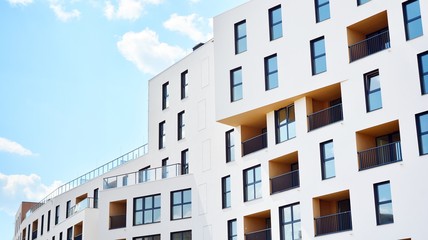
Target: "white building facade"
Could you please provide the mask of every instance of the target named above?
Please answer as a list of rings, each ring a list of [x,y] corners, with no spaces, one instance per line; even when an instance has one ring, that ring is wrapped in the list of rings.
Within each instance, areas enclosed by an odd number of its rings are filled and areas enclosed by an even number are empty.
[[[428,163],[428,8],[428,0],[315,0],[311,1],[253,0],[214,18],[214,39],[197,48],[189,55],[149,81],[149,143],[68,183],[38,203],[23,203],[16,215],[15,240],[43,239],[50,240],[110,239],[115,240],[186,240],[349,239],[427,239],[428,231],[425,225],[428,209],[424,208],[428,195],[423,181]]]

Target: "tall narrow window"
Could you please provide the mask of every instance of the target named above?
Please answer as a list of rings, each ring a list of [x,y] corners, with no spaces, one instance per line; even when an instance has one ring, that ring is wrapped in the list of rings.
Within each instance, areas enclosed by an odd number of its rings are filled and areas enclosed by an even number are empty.
[[[171,233],[171,240],[191,240],[192,238],[192,234],[191,230],[186,231],[176,232]]]
[[[188,96],[188,80],[187,78],[188,74],[188,70],[187,70],[181,73],[181,99],[187,98]]]
[[[243,175],[244,179],[244,202],[249,201],[260,198],[262,197],[261,178],[261,166],[259,165],[245,170]]]
[[[277,58],[277,54],[276,54],[269,56],[264,59],[265,73],[265,90],[268,90],[279,87],[278,86],[278,73]]]
[[[428,51],[418,54],[419,72],[420,75],[421,89],[422,94],[428,94]]]
[[[43,235],[44,227],[44,216],[43,214],[41,218],[41,222],[40,235],[42,236]]]
[[[315,0],[316,22],[318,22],[317,23],[325,20],[330,18],[330,7],[329,0]]]
[[[271,41],[282,37],[283,35],[282,22],[282,18],[281,5],[276,6],[276,7],[269,9],[269,19],[270,35],[270,39]]]
[[[189,151],[190,150],[186,149],[182,151],[181,152],[181,173],[182,175],[190,173],[189,172],[189,156],[188,158]]]
[[[275,115],[276,137],[276,143],[280,143],[295,137],[296,136],[295,125],[295,116],[294,105],[291,105],[284,108],[275,111]]]
[[[227,176],[222,178],[222,208],[227,208],[231,207],[231,191],[230,176]]]
[[[234,26],[235,30],[235,54],[238,54],[243,52],[247,50],[247,37],[246,24],[246,20],[244,20],[240,22],[235,24]]]
[[[66,207],[66,217],[67,219],[70,215],[71,201],[70,199],[68,202],[67,200]]]
[[[166,133],[165,132],[165,121],[161,121],[163,122],[159,123],[159,149],[161,149],[165,148]]]
[[[184,118],[185,112],[184,110],[179,113],[178,112],[177,119],[177,132],[178,140],[185,138],[185,122]]]
[[[420,155],[424,155],[428,154],[428,111],[424,112],[416,115],[417,132],[418,136],[419,150]]]
[[[322,175],[322,179],[328,179],[334,177],[335,177],[335,166],[334,159],[333,142],[331,139],[330,141],[324,142],[320,144],[321,151],[321,155]]]
[[[50,227],[51,215],[51,210],[48,211],[47,227],[47,229],[48,233],[50,231]]]
[[[380,83],[379,72],[380,71],[376,70],[371,72],[364,75],[365,82],[365,86],[366,106],[367,112],[369,112],[382,108],[381,90]]]
[[[232,130],[227,131],[225,135],[226,137],[226,162],[231,162],[235,160],[235,153],[234,149],[235,145],[234,138],[234,129],[230,129]]]
[[[168,90],[169,82],[167,82],[162,85],[162,109],[164,109],[168,108],[169,104],[169,92]]]
[[[57,205],[55,209],[55,225],[57,225],[59,221],[59,217],[60,211],[59,213],[60,209],[60,205]]]
[[[392,202],[390,186],[390,182],[388,181],[386,182],[378,183],[374,185],[375,199],[376,212],[377,220],[377,224],[380,225],[384,224],[393,223],[393,217]]]
[[[97,188],[98,189],[94,189],[93,198],[93,206],[94,208],[98,208],[98,201],[99,189]]]
[[[296,239],[302,239],[301,228],[300,207],[299,203],[295,203],[290,205],[284,206],[279,208],[280,216],[280,228],[281,240]]]
[[[162,178],[168,178],[168,158],[166,158],[162,160]]]
[[[243,86],[242,77],[242,68],[240,67],[230,71],[230,78],[231,98],[231,102],[233,102],[239,100],[243,98],[243,93],[242,84]]]
[[[27,229],[28,229],[27,239],[30,240],[31,232],[31,224],[29,224]]]
[[[357,5],[359,6],[366,3],[370,1],[371,0],[357,0]]]
[[[190,218],[192,213],[191,202],[191,189],[184,189],[186,190],[182,190],[171,192],[171,220],[174,220],[186,218]]]
[[[410,1],[403,2],[403,10],[404,20],[406,35],[406,40],[410,40],[423,35],[422,24],[422,22],[420,10],[419,0],[408,0]]]
[[[60,232],[59,239],[60,240],[62,240],[63,236],[63,232]]]
[[[67,240],[73,240],[73,227],[71,227],[67,229]]]
[[[134,217],[133,215],[134,226],[137,225],[145,224],[154,223],[160,222],[161,218],[160,211],[161,213],[161,196],[162,195],[159,194],[155,195],[136,198],[134,198]]]
[[[320,37],[320,38],[315,39],[310,42],[311,47],[311,51],[312,71],[312,75],[314,75],[327,71],[326,60],[325,41],[324,37]]]
[[[237,234],[237,220],[235,219],[233,219],[228,221],[228,240],[236,240],[238,239]]]

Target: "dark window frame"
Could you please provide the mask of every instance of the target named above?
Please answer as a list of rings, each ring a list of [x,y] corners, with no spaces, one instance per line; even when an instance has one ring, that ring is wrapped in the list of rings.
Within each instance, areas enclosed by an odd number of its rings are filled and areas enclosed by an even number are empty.
[[[51,215],[51,210],[48,211],[47,227],[47,232],[51,231],[50,230]]]
[[[55,209],[55,224],[56,226],[59,222],[60,207],[60,205],[57,205]]]
[[[67,219],[70,215],[71,204],[71,200],[70,200],[66,202],[66,217]]]
[[[334,148],[334,143],[332,139],[321,143],[320,144],[320,152],[321,164],[322,180],[326,180],[328,179],[335,178],[336,177],[336,173],[334,169],[334,176],[326,177],[326,163],[332,161],[334,165],[335,163]],[[325,146],[330,143],[333,144],[332,146],[333,150],[333,157],[327,158],[325,156]],[[334,166],[335,169],[335,164]]]
[[[44,228],[44,215],[42,215],[41,217],[41,221],[40,236],[44,235],[43,234]]]
[[[230,70],[230,94],[231,102],[235,102],[239,100],[243,99],[243,88],[242,67],[240,67]],[[234,91],[236,87],[236,89],[240,88],[240,93],[241,97],[239,99],[236,95],[235,97]],[[242,78],[238,79],[235,78],[235,73],[238,72],[238,71],[242,72],[240,74],[241,77]],[[237,81],[239,80],[239,82]]]
[[[360,6],[366,3],[370,2],[370,0],[357,0],[357,6]]]
[[[279,79],[278,62],[278,58],[276,53],[274,54],[273,54],[264,58],[264,62],[265,78],[265,89],[266,91],[277,88],[279,85]],[[276,63],[275,66],[276,69],[270,69],[269,66],[270,66],[269,61],[271,60],[274,59]],[[273,85],[272,83],[271,78],[273,78],[276,74],[276,81]]]
[[[421,117],[423,116],[427,116],[428,118],[428,111],[424,111],[426,112],[422,112],[415,115],[418,141],[419,154],[420,156],[427,155],[428,155],[428,150],[425,152],[423,152],[423,144],[424,142],[422,137],[428,135],[428,131],[426,131],[422,132],[421,125]]]
[[[327,61],[325,43],[325,38],[326,37],[322,36],[320,37],[319,37],[310,41],[311,58],[312,74],[313,76],[316,75],[323,73],[327,71]],[[325,70],[318,72],[317,73],[316,60],[319,58],[324,58],[325,60]],[[323,41],[323,45],[324,51],[323,53],[316,53],[315,50],[315,44],[319,42],[319,41]]]
[[[174,239],[174,235],[177,234],[181,235],[179,236],[180,240],[184,240],[185,238],[184,239],[184,234],[189,234],[189,232],[191,237],[192,235],[192,231],[190,230],[184,230],[186,231],[171,232],[170,235],[171,240]]]
[[[189,149],[184,149],[186,150],[181,151],[181,175],[184,175],[189,173],[189,159],[188,153],[189,155]]]
[[[225,139],[226,157],[226,163],[232,162],[235,161],[235,152],[234,129],[231,129],[225,133]]]
[[[185,71],[181,73],[181,99],[184,99],[188,97],[188,70],[185,70]]]
[[[190,210],[192,206],[192,195],[191,188],[187,188],[189,189],[184,189],[180,190],[172,191],[170,195],[171,206],[170,209],[171,212],[170,219],[172,221],[174,220],[187,219],[192,217],[192,212],[191,212],[190,216],[186,217],[182,216],[184,215],[183,208],[186,205],[190,205]],[[178,207],[176,206],[180,206],[181,210],[181,217],[175,218],[174,217],[174,207]],[[185,191],[190,191],[190,202],[184,202],[184,192],[187,192]],[[174,193],[180,193],[181,202],[179,203],[175,203],[174,200]]]
[[[282,21],[282,13],[281,4],[278,5],[268,10],[269,20],[270,42],[271,41],[281,38],[283,36]],[[280,19],[276,21],[274,21],[273,16],[274,16],[274,12],[277,12],[275,11],[279,11],[280,15]],[[275,30],[278,24],[281,30],[280,34],[278,35],[275,34]]]
[[[163,121],[159,123],[159,127],[158,131],[159,129],[158,136],[159,140],[158,145],[159,143],[159,149],[161,149],[165,148],[166,134],[165,127],[166,121]]]
[[[222,193],[222,207],[223,209],[232,207],[231,206],[231,178],[229,174],[228,176],[222,177],[221,181]]]
[[[379,190],[378,192],[379,186],[383,185],[388,184],[389,188],[389,191],[391,191],[390,185],[390,181],[385,181],[383,182],[377,183],[373,185],[374,187],[375,202],[376,216],[376,221],[377,225],[383,225],[387,224],[394,223],[393,217],[393,213],[392,216],[392,221],[390,222],[381,222],[379,209],[381,205],[390,204],[392,208],[392,196],[390,196],[390,199],[385,201],[380,201],[379,198]]]
[[[99,192],[99,188],[95,188],[93,194],[94,194],[93,197],[94,202],[93,203],[93,208],[98,208]]]
[[[169,158],[168,157],[163,159],[162,159],[161,163],[162,165],[161,164],[162,168],[162,178],[168,178],[168,162]]]
[[[246,19],[243,20],[234,24],[234,32],[235,50],[235,55],[245,52],[248,48],[247,43],[247,32],[246,23]],[[245,35],[240,36],[238,28],[242,25],[244,25],[245,29]],[[245,40],[245,49],[240,49],[240,42],[241,40]]]
[[[292,104],[275,111],[275,124],[276,144],[278,144],[292,139],[296,137],[296,135],[292,136],[290,136],[290,125],[295,124],[296,121],[295,116],[295,108],[294,104]],[[279,122],[280,111],[285,111],[285,115],[287,120],[285,123],[281,124]],[[280,138],[281,134],[281,130],[283,129],[286,128],[287,130],[287,138],[284,140],[282,142]],[[288,120],[290,119],[290,114],[291,108],[293,112],[294,110],[294,120],[292,121]],[[294,134],[295,133],[295,128],[294,130]]]
[[[379,88],[378,88],[374,90],[370,90],[370,87],[372,83],[372,79],[377,76],[378,77],[380,78],[379,70],[377,69],[375,70],[374,70],[365,74],[364,75],[365,98],[366,102],[366,111],[369,112],[375,111],[383,108],[382,100],[381,87],[379,82]],[[374,94],[377,94],[379,91],[380,97],[380,107],[376,108],[372,108],[370,100],[370,96]]]
[[[295,219],[294,212],[294,207],[299,206],[300,209],[300,204],[301,203],[297,202],[295,203],[294,203],[279,207],[280,219],[280,238],[281,240],[285,240],[284,235],[285,235],[284,228],[285,225],[291,225],[292,235],[294,239],[295,231],[295,224],[300,223],[301,223],[301,216],[298,217],[300,217],[299,219]],[[290,209],[291,217],[291,221],[285,222],[284,217],[283,210],[287,208],[292,208]]]
[[[257,196],[257,186],[258,184],[262,185],[262,180],[261,175],[259,181],[256,177],[256,171],[260,171],[260,176],[261,174],[261,164],[254,166],[243,170],[243,182],[244,188],[243,186],[244,192],[244,202],[252,201],[258,199],[262,198],[262,194],[259,195],[261,196]],[[249,171],[252,171],[253,177],[252,182],[247,182],[248,176],[247,178]],[[253,188],[253,196],[249,196],[249,192],[248,190],[249,188]]]
[[[326,20],[331,18],[330,9],[330,2],[329,0],[328,1],[321,4],[318,2],[321,0],[314,0],[315,7],[316,23],[319,23]],[[329,13],[327,18],[320,19],[320,11],[322,7],[326,6],[327,4],[328,6],[328,11]]]
[[[418,60],[419,76],[420,77],[421,93],[423,95],[428,94],[428,67],[425,69],[423,69],[423,63],[422,61],[423,57],[427,61],[426,65],[428,65],[428,51],[424,51],[426,52],[419,53],[417,56]],[[425,78],[427,79],[425,83]],[[425,72],[423,71],[425,70]]]
[[[407,41],[423,36],[423,28],[421,14],[420,8],[420,4],[419,0],[409,0],[402,3],[403,15],[404,25],[405,29],[405,33],[406,39]],[[421,22],[421,34],[416,36],[409,36],[410,32],[409,30],[410,28],[409,27],[412,22],[418,21],[419,19]],[[406,8],[409,5],[414,3],[417,2],[419,10],[419,16],[415,17],[411,19],[408,19],[408,14]]]
[[[228,240],[235,240],[239,239],[237,237],[237,220],[236,218],[234,219],[228,220],[227,224],[228,236]]]
[[[177,140],[181,140],[185,138],[185,120],[184,122],[185,109],[177,114]]]
[[[70,226],[67,230],[67,238],[66,236],[67,240],[73,240],[73,225],[71,228]]]
[[[162,84],[162,110],[164,110],[169,107],[169,82],[164,82],[166,83]]]
[[[133,226],[152,224],[161,222],[161,194],[155,194],[151,195],[134,198],[133,201]],[[146,221],[146,217],[145,212],[151,212],[151,221]],[[141,214],[142,223],[136,223],[137,215],[137,214]],[[157,222],[155,219],[155,212],[159,210],[159,219]],[[146,199],[148,199],[151,198],[151,206],[146,206]],[[137,203],[137,201],[141,201],[141,209],[136,209]],[[159,197],[159,204],[158,207],[155,203],[155,198]]]

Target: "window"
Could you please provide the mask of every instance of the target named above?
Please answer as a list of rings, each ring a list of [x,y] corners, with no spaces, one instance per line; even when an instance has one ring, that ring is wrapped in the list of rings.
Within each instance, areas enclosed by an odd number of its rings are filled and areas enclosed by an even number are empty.
[[[177,121],[177,132],[178,140],[185,138],[185,125],[184,116],[185,112],[184,110],[179,113],[178,112]]]
[[[55,240],[55,236],[52,236],[52,240]]]
[[[159,149],[161,149],[165,148],[166,133],[165,132],[165,121],[164,121],[160,123],[159,124]]]
[[[234,147],[235,147],[234,138],[234,129],[230,129],[232,130],[227,131],[225,135],[226,135],[226,162],[231,162],[235,160]]]
[[[184,149],[186,150],[181,151],[181,173],[182,175],[190,173],[189,172],[189,162],[188,155],[189,150],[188,149]]]
[[[161,208],[161,196],[162,195],[159,194],[155,195],[136,198],[134,198],[134,211],[133,222],[134,226],[137,225],[145,224],[154,223],[160,222],[161,214],[160,216]]]
[[[162,178],[167,178],[168,176],[168,158],[166,158],[162,160]]]
[[[238,54],[243,52],[247,50],[247,38],[246,25],[246,21],[244,20],[240,22],[235,24],[235,54]]]
[[[379,72],[380,71],[376,70],[371,72],[364,75],[365,83],[366,108],[367,112],[370,112],[382,108],[381,90],[380,83]]]
[[[70,214],[71,203],[70,199],[68,202],[67,200],[66,207],[66,218],[68,218]]]
[[[48,233],[50,231],[50,227],[51,215],[51,210],[48,211],[47,227],[47,229]]]
[[[31,226],[29,223],[27,230],[28,230],[27,239],[30,240],[31,232]]]
[[[326,71],[327,69],[326,63],[326,59],[325,42],[324,37],[320,37],[320,38],[315,39],[310,42],[311,48],[312,71],[312,75],[315,75]]]
[[[322,175],[322,179],[328,179],[334,177],[335,177],[334,153],[333,150],[333,142],[331,139],[330,141],[324,142],[320,144],[321,151],[321,155]]]
[[[73,227],[71,227],[67,229],[67,240],[73,240]]]
[[[230,74],[231,94],[231,102],[233,102],[239,100],[243,98],[242,79],[242,68],[240,67],[233,70],[231,70]]]
[[[139,237],[134,237],[133,240],[161,240],[160,234],[156,235],[145,236]]]
[[[185,189],[187,190],[182,190],[171,192],[171,220],[174,220],[186,218],[190,218],[192,213],[191,208],[191,189]]]
[[[330,18],[330,7],[329,0],[315,0],[316,22],[318,22],[317,23],[325,20]]]
[[[227,208],[231,207],[231,191],[230,176],[227,176],[222,178],[222,208]]]
[[[44,215],[42,215],[41,220],[41,224],[40,235],[42,236],[43,235],[44,225]]]
[[[169,93],[168,88],[169,82],[167,82],[162,85],[162,108],[163,110],[169,107]]]
[[[55,211],[55,225],[57,225],[59,221],[59,217],[60,205],[57,205]]]
[[[284,206],[279,208],[280,216],[280,228],[281,240],[296,239],[302,239],[301,228],[300,207],[299,203],[295,203],[290,205]]]
[[[175,232],[171,233],[171,240],[190,240],[192,239],[191,230],[189,230],[187,231]]]
[[[390,182],[388,181],[386,182],[378,183],[374,185],[375,199],[375,203],[377,220],[377,224],[380,225],[384,224],[393,223],[393,217],[392,202],[390,186]]]
[[[233,219],[228,221],[228,240],[236,240],[238,239],[237,234],[237,220],[235,219]]]
[[[275,115],[276,137],[276,143],[280,143],[282,142],[290,139],[296,137],[295,124],[295,116],[294,105],[291,105],[284,108],[275,111]]]
[[[403,3],[403,11],[405,28],[406,36],[406,40],[410,40],[423,35],[422,24],[421,14],[420,11],[419,0],[411,0]]]
[[[93,206],[94,208],[98,208],[98,201],[99,189],[97,188],[98,189],[94,189],[93,198],[93,202],[94,200]]]
[[[244,202],[249,201],[260,198],[262,197],[261,184],[261,166],[259,165],[254,167],[244,170]]]
[[[276,7],[269,9],[269,19],[270,35],[270,39],[271,41],[282,37],[283,36],[282,23],[282,18],[281,5],[276,6]]]
[[[420,155],[424,155],[428,154],[428,111],[416,115],[417,133],[418,134],[419,150]]]
[[[265,75],[265,90],[268,90],[279,87],[278,86],[278,73],[277,58],[277,54],[276,54],[269,56],[264,59]]]
[[[64,233],[60,232],[59,239],[60,240],[62,240],[63,234]]]
[[[188,81],[187,77],[188,73],[188,70],[187,70],[181,73],[181,99],[187,98],[188,96]]]
[[[418,55],[419,70],[420,76],[421,86],[421,90],[422,94],[427,94],[428,92],[428,51],[425,52]]]
[[[366,3],[370,1],[371,0],[357,0],[357,5],[359,6]]]

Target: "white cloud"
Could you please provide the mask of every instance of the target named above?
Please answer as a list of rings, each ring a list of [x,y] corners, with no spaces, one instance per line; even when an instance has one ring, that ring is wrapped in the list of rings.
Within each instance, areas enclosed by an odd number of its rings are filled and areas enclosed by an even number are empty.
[[[135,64],[143,73],[156,74],[166,67],[172,64],[179,59],[185,56],[186,51],[177,46],[172,46],[166,43],[160,42],[157,33],[147,28],[140,32],[129,32],[125,33],[117,44],[117,46],[121,54],[129,61]]]
[[[0,137],[0,152],[6,152],[20,155],[25,156],[29,156],[34,155],[31,151],[27,149],[18,143],[5,138]]]
[[[140,18],[146,4],[160,4],[163,0],[118,0],[117,6],[113,5],[110,1],[105,1],[104,14],[109,20],[116,19],[122,19],[127,20],[134,21]]]
[[[51,0],[50,3],[50,7],[54,12],[58,19],[64,22],[66,22],[72,19],[76,19],[80,17],[81,14],[79,10],[75,9],[72,10],[67,12],[66,10],[65,12],[63,5],[61,5],[58,1],[54,0]]]
[[[63,184],[59,181],[54,181],[52,184],[48,186],[42,183],[40,176],[35,174],[25,175],[7,175],[0,173],[0,186],[3,194],[10,197],[19,196],[23,195],[27,200],[32,201],[39,201],[45,197],[57,188]]]
[[[9,3],[13,5],[24,5],[24,6],[32,3],[34,1],[32,0],[8,0]]]
[[[212,37],[212,33],[204,34],[203,31],[204,29],[211,28],[210,20],[207,20],[201,17],[196,14],[192,14],[185,16],[181,16],[175,13],[170,16],[170,18],[162,24],[164,27],[169,30],[178,32],[185,35],[191,39],[196,42],[206,42]]]

